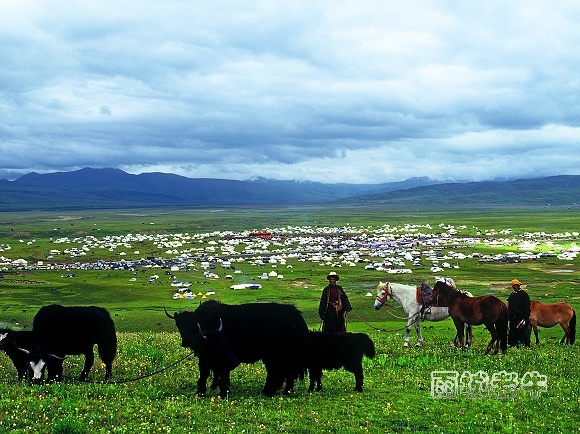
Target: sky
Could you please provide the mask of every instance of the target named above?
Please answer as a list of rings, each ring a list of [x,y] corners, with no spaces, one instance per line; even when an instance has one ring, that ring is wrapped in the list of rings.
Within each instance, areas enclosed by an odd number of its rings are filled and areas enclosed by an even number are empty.
[[[91,168],[117,167],[129,173],[166,172],[194,178],[249,179],[257,177],[329,183],[385,183],[421,176],[449,182],[580,174],[580,1],[521,1],[367,0],[346,1],[102,0],[95,2],[68,0],[0,0],[0,178],[12,180],[29,172],[46,173]]]

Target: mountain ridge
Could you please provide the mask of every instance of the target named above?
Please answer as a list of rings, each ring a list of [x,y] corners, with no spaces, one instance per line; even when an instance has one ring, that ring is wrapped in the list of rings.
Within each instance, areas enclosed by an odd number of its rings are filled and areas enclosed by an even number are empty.
[[[0,211],[64,210],[69,209],[95,209],[216,206],[256,206],[339,203],[351,206],[373,205],[397,207],[420,206],[490,205],[575,205],[580,203],[580,175],[565,175],[528,179],[472,182],[439,182],[426,177],[411,178],[404,181],[379,184],[326,184],[309,181],[279,181],[259,177],[245,181],[210,178],[189,178],[174,174],[157,172],[132,174],[113,168],[96,169],[85,168],[74,171],[42,174],[31,172],[13,181],[0,180]]]

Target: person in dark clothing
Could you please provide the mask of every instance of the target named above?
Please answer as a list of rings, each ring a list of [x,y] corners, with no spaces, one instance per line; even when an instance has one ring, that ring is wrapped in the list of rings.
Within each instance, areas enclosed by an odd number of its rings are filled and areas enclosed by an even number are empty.
[[[346,313],[351,311],[352,308],[347,296],[342,287],[336,284],[340,277],[334,272],[330,272],[326,279],[330,282],[323,290],[318,310],[320,318],[323,322],[322,333],[342,333],[346,332],[345,317]]]
[[[508,345],[515,346],[522,344],[526,347],[530,347],[530,332],[531,332],[529,320],[530,314],[530,299],[528,294],[521,289],[521,282],[515,278],[511,283],[513,291],[508,298],[509,328],[508,341]]]

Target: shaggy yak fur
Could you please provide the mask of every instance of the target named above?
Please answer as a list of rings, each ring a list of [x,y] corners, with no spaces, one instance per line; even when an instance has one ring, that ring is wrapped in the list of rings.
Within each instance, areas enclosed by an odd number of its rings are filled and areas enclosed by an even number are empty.
[[[322,369],[330,370],[343,368],[354,374],[356,384],[354,390],[360,392],[363,390],[363,374],[362,361],[363,355],[372,358],[375,356],[375,349],[374,344],[367,334],[361,333],[339,333],[325,334],[321,332],[310,331],[312,350],[308,364],[308,368],[310,376],[309,392],[314,391],[314,385],[317,384],[316,391],[322,390]]]
[[[241,363],[254,363],[262,359],[266,370],[266,380],[263,390],[263,394],[270,397],[274,395],[284,386],[284,393],[289,393],[293,390],[295,379],[303,379],[310,345],[308,327],[302,315],[294,306],[274,303],[252,303],[237,305],[230,305],[211,300],[203,303],[193,312],[182,312],[171,315],[166,312],[167,317],[174,319],[181,336],[181,347],[191,348],[199,360],[199,378],[197,384],[197,395],[202,396],[206,394],[206,382],[212,370],[214,374],[214,383],[219,383],[219,393],[222,398],[227,398],[230,384],[230,372]]]
[[[94,361],[93,345],[97,345],[99,354],[106,368],[105,381],[111,378],[112,364],[117,352],[117,339],[114,323],[106,309],[94,306],[86,307],[81,306],[67,307],[53,304],[48,306],[41,307],[33,319],[33,330],[37,333],[47,352],[53,355],[47,362],[49,382],[62,380],[63,360],[66,355],[74,355],[85,354],[85,363],[79,379],[86,382]]]

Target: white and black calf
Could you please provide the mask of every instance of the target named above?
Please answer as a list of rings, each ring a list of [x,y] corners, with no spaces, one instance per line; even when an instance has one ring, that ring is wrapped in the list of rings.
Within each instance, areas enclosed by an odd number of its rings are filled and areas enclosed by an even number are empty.
[[[38,381],[42,380],[46,366],[54,361],[56,361],[57,357],[46,352],[37,334],[31,331],[16,331],[8,329],[0,329],[0,350],[3,350],[10,358],[17,371],[18,379],[20,381],[26,378],[29,381]]]
[[[31,353],[37,345],[37,340],[34,333],[29,331],[16,331],[8,329],[0,329],[0,349],[5,352],[12,362],[17,371],[18,381],[23,380],[26,376],[29,380],[32,378],[30,369]]]

